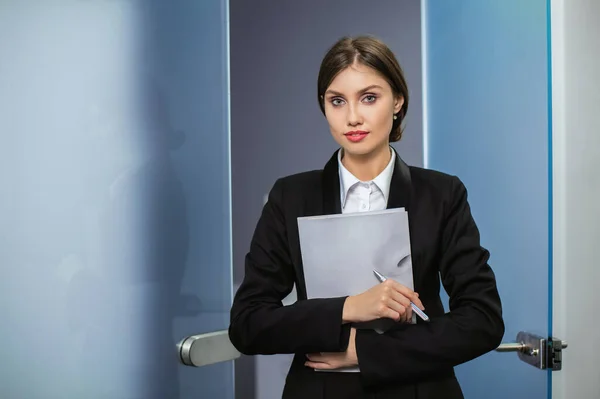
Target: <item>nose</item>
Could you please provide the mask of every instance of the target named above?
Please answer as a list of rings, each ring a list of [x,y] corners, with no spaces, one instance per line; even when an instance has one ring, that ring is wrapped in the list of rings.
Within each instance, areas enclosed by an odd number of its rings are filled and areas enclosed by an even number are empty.
[[[359,110],[357,109],[357,105],[351,104],[346,108],[348,109],[347,118],[347,122],[349,126],[356,126],[362,124],[362,117],[360,114]]]

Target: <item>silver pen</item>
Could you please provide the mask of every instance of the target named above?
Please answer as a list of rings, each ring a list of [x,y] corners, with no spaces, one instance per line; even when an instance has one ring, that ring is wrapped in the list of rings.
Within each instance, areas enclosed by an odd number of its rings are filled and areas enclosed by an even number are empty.
[[[414,312],[423,320],[427,322],[431,321],[430,320],[428,316],[411,301],[411,306]],[[381,283],[387,280],[387,278],[376,270],[373,270],[374,273],[376,277]]]

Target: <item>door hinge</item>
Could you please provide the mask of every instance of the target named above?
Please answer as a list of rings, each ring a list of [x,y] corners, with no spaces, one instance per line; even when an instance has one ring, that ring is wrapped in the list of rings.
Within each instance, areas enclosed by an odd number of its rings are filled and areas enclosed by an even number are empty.
[[[549,337],[546,342],[547,351],[546,360],[546,369],[550,369],[554,371],[558,371],[562,369],[562,350],[568,346],[566,341],[563,341],[554,337]]]

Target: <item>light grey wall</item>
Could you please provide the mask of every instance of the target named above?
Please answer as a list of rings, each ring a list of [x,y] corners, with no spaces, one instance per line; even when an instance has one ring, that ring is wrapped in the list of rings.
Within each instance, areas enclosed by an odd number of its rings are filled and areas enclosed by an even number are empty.
[[[402,141],[395,145],[406,163],[421,166],[423,162],[422,130],[421,43],[421,17],[419,0],[390,0],[367,2],[357,0],[297,1],[258,0],[254,1],[230,0],[231,54],[231,124],[233,264],[234,282],[239,283],[243,277],[244,258],[262,206],[264,196],[278,177],[307,170],[322,168],[337,147],[317,103],[316,82],[321,59],[332,44],[343,35],[373,34],[385,41],[396,54],[408,80],[410,98],[405,135]],[[244,358],[236,362],[237,398],[253,397],[255,390],[260,399],[279,398],[289,362],[288,356]],[[268,382],[263,375],[271,377]]]
[[[242,1],[234,0],[230,3],[231,27],[231,127],[234,242],[234,280],[239,281],[242,276],[243,258],[265,195],[277,178],[289,174],[322,167],[337,147],[330,135],[325,119],[320,112],[316,98],[316,82],[320,61],[329,47],[341,36],[367,33],[376,35],[384,40],[396,54],[406,74],[411,95],[404,139],[395,146],[408,164],[422,165],[421,42],[420,2],[416,0],[402,1],[388,0],[371,3],[355,0],[284,2],[273,0]]]
[[[563,370],[553,375],[553,397],[557,399],[584,398],[600,398],[600,384],[597,367],[597,355],[590,345],[599,340],[600,334],[595,319],[597,305],[600,301],[598,286],[600,279],[600,269],[597,264],[597,250],[600,239],[600,213],[598,209],[600,194],[600,137],[598,133],[600,97],[600,81],[598,74],[600,67],[600,26],[597,19],[600,14],[600,3],[595,0],[552,0],[553,108],[554,213],[554,284],[553,335],[568,341],[569,346],[563,353]]]

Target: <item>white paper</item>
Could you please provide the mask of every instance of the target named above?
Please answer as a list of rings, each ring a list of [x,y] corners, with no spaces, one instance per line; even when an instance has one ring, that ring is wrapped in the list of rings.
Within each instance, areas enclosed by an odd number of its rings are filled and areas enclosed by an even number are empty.
[[[408,216],[404,208],[395,208],[381,211],[340,214],[298,218],[298,225],[305,281],[308,298],[327,298],[356,295],[366,291],[379,283],[373,272],[374,269],[388,278],[395,280],[413,290],[414,287]],[[390,319],[381,319],[373,322],[357,324],[356,328],[371,328],[381,333],[393,326],[395,322]],[[416,317],[413,313],[413,323],[416,323]],[[358,371],[353,369],[345,371]]]

